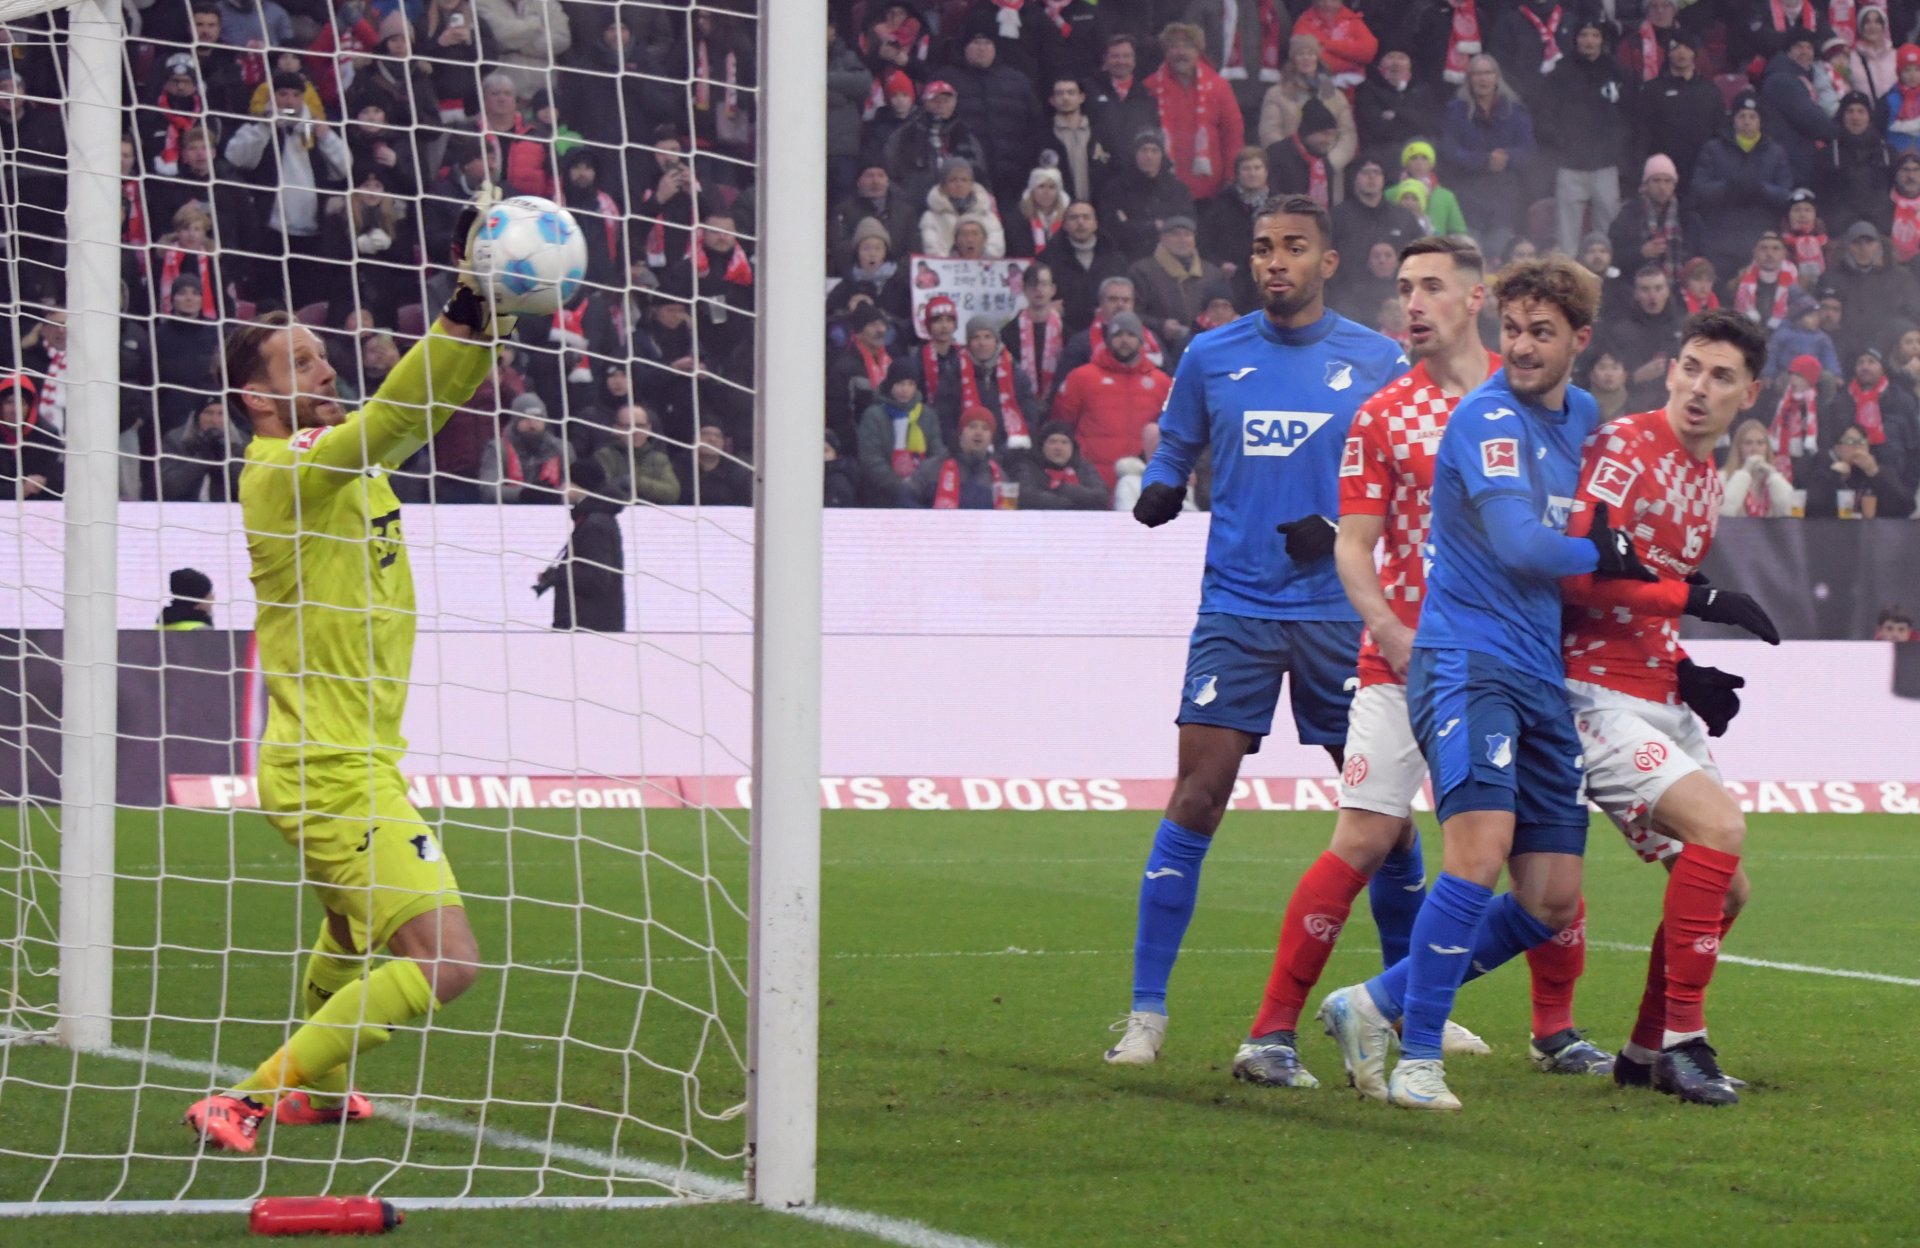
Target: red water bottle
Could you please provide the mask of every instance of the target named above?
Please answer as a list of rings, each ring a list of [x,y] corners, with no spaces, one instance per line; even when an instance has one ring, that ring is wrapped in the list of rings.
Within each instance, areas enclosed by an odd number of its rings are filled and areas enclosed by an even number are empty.
[[[388,1201],[369,1196],[340,1197],[270,1197],[257,1200],[251,1208],[249,1228],[252,1233],[262,1235],[334,1234],[379,1234],[391,1230],[403,1221],[403,1215]]]

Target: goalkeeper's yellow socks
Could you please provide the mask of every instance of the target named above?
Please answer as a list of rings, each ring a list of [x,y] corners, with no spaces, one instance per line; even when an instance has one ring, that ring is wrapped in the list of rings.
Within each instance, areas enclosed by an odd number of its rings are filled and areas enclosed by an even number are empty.
[[[410,959],[394,959],[334,994],[274,1055],[232,1090],[238,1095],[249,1095],[270,1102],[289,1089],[312,1086],[316,1078],[331,1074],[358,1054],[384,1044],[390,1038],[390,1028],[426,1016],[434,1006],[433,992],[420,966]]]
[[[335,938],[330,923],[323,919],[319,934],[306,964],[304,979],[305,1017],[311,1019],[327,1001],[364,975],[368,968],[366,955],[355,953],[341,945]]]
[[[303,984],[305,1009],[304,1018],[311,1019],[333,997],[361,978],[367,972],[367,957],[342,946],[335,938],[331,924],[323,917],[319,934],[306,965]],[[348,1066],[343,1064],[327,1072],[310,1075],[305,1087],[311,1104],[317,1109],[334,1109],[349,1089]]]

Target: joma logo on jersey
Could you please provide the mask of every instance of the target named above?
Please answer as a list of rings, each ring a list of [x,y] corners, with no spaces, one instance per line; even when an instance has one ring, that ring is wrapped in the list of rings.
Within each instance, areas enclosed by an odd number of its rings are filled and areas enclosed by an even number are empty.
[[[1243,418],[1243,453],[1250,456],[1288,456],[1333,418],[1331,413],[1284,411],[1247,411]]]

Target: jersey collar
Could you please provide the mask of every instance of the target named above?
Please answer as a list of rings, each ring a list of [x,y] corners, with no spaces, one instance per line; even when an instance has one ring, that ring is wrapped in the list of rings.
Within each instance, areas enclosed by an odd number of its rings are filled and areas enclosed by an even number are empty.
[[[1319,320],[1307,326],[1295,328],[1283,328],[1275,325],[1264,311],[1257,314],[1256,321],[1262,336],[1275,343],[1286,346],[1310,345],[1322,341],[1330,335],[1338,319],[1333,310],[1327,309]]]

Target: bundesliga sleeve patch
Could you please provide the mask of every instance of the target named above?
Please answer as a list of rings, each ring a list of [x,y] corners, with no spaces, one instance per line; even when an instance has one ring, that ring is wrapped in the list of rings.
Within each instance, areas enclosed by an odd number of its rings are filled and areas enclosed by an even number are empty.
[[[1588,484],[1588,490],[1595,498],[1616,507],[1625,507],[1628,492],[1638,475],[1638,470],[1627,466],[1610,457],[1602,457],[1593,468]]]
[[[1481,443],[1483,475],[1488,478],[1504,477],[1515,478],[1520,477],[1518,450],[1518,440],[1513,438],[1494,438]]]
[[[1356,437],[1350,437],[1345,441],[1339,477],[1357,477],[1363,475],[1363,451],[1361,440]]]
[[[293,439],[293,446],[298,450],[310,450],[322,436],[329,432],[330,426],[319,426],[305,429],[299,432]]]

